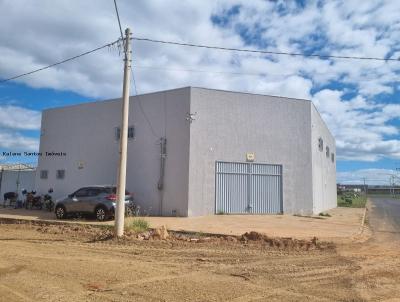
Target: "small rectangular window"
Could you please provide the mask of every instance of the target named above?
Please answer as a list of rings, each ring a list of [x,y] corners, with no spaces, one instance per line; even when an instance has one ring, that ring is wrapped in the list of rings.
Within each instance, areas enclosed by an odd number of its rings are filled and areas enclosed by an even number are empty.
[[[335,155],[333,152],[331,155],[331,158],[332,164],[335,160]]]
[[[330,150],[328,146],[326,146],[326,157],[329,158],[330,156]]]
[[[40,173],[40,178],[43,179],[48,179],[48,170],[41,170]]]
[[[323,151],[323,139],[320,137],[318,140],[318,145],[319,151]]]
[[[65,170],[57,170],[56,173],[56,178],[59,179],[64,179],[65,177]]]
[[[134,131],[134,127],[130,126],[129,128],[128,126],[128,139],[133,139],[134,137],[134,133],[135,135]]]
[[[121,132],[119,127],[115,127],[115,139],[118,140],[120,139],[120,132]]]
[[[128,139],[134,139],[135,137],[135,128],[133,126],[129,126],[128,129]],[[121,131],[120,127],[115,127],[115,138],[117,141],[119,140],[121,135]]]

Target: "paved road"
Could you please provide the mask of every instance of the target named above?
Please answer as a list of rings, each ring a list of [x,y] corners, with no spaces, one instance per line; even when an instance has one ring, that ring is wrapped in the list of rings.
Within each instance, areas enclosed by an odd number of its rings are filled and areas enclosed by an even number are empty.
[[[373,197],[375,198],[370,198],[371,202],[371,206],[369,215],[368,220],[372,230],[377,240],[384,240],[391,239],[397,241],[397,243],[400,243],[400,199],[384,198],[377,198]]]

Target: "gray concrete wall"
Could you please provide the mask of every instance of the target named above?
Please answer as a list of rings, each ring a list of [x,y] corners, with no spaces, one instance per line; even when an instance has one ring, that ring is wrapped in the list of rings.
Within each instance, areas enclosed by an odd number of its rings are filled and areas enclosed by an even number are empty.
[[[190,112],[195,114],[190,129],[191,140],[190,145],[189,194],[189,216],[215,214],[215,160],[241,162],[246,161],[246,152],[255,152],[255,162],[283,165],[283,208],[285,213],[311,213],[313,209],[312,201],[313,197],[312,187],[311,148],[310,144],[311,138],[311,103],[307,101],[268,96],[195,88],[191,88]]]
[[[189,161],[189,148],[190,134],[189,123],[186,119],[186,114],[190,111],[189,106],[190,88],[184,88],[170,91],[141,95],[138,100],[136,96],[132,110],[134,111],[133,120],[136,127],[136,138],[130,150],[131,161],[128,157],[128,178],[132,183],[132,187],[141,205],[145,206],[145,210],[152,215],[176,216],[187,216],[187,208]],[[160,174],[160,147],[159,142],[161,137],[167,137],[167,154],[165,167],[164,190],[158,191],[157,186]],[[154,134],[145,118],[146,114],[152,126]],[[145,116],[139,106],[139,99],[140,100]]]
[[[189,127],[186,119],[186,114],[189,110],[189,88],[143,95],[130,98],[131,102],[129,124],[135,126],[135,138],[128,141],[127,189],[134,192],[136,200],[141,207],[143,213],[154,215],[170,215],[175,214],[185,216],[187,212],[187,197],[189,142]],[[98,184],[116,184],[119,143],[115,138],[115,127],[119,127],[121,112],[121,103],[118,99],[47,110],[42,113],[42,133],[40,145],[40,152],[65,152],[66,156],[47,157],[43,155],[39,159],[36,180],[38,191],[46,192],[50,187],[54,188],[54,197],[59,198],[66,195],[83,186]],[[160,173],[160,148],[159,141],[165,135],[167,139],[167,153],[164,191],[160,191],[156,188]],[[66,169],[65,179],[56,179],[56,169]],[[44,169],[49,171],[49,176],[47,180],[40,179],[40,171]],[[83,169],[78,168],[78,162],[83,163]]]
[[[0,193],[0,200],[3,201],[4,199],[4,193],[11,192],[15,192],[17,189],[17,180],[19,180],[18,192],[20,201],[24,199],[22,194],[22,190],[25,189],[28,191],[31,191],[35,189],[35,175],[36,171],[32,170],[28,171],[6,171],[6,170],[2,172],[3,174],[1,178]]]
[[[313,213],[317,214],[323,211],[333,208],[337,206],[336,177],[336,145],[335,140],[313,104],[311,107],[312,135],[311,147],[312,151],[312,164],[313,196]],[[318,147],[318,140],[321,136],[323,140],[323,149],[321,152]],[[328,146],[330,151],[329,157],[326,156],[326,147]],[[333,163],[331,156],[332,152],[335,156]]]
[[[54,191],[53,196],[58,199],[65,196],[84,186],[98,184],[115,184],[118,149],[118,146],[114,138],[114,128],[117,124],[117,117],[120,112],[117,100],[104,102],[88,103],[79,105],[47,110],[43,111],[39,152],[43,154],[39,158],[36,179],[37,192],[44,194],[51,187]],[[57,169],[65,169],[65,179],[56,179],[56,173]],[[46,156],[45,152],[64,152],[66,156]],[[48,179],[40,179],[40,170],[48,170]],[[78,168],[78,162],[83,162],[83,169]]]

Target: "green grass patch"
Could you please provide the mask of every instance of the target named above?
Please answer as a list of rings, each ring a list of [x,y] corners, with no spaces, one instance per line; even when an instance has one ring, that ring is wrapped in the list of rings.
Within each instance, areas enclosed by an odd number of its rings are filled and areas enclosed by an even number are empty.
[[[319,216],[326,217],[330,217],[332,216],[328,213],[321,212],[320,214],[319,212]]]
[[[364,195],[345,194],[343,195],[338,196],[337,203],[338,207],[344,207],[361,208],[365,207],[367,201],[367,197]]]
[[[195,233],[194,236],[198,238],[200,238],[205,237],[205,233],[201,231],[199,231]]]
[[[145,220],[141,218],[136,218],[131,221],[126,223],[126,224],[125,228],[128,230],[133,231],[137,233],[139,233],[147,231],[150,227],[149,223]]]

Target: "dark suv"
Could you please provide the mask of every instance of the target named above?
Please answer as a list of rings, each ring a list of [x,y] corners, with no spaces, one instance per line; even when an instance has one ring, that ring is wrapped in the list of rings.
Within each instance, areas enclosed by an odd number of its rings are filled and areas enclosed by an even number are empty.
[[[55,214],[58,219],[64,219],[70,214],[94,214],[97,220],[102,221],[114,217],[117,196],[116,195],[116,186],[89,186],[87,187],[83,187],[79,189],[65,198],[57,201],[55,207]],[[127,190],[125,193],[125,211],[126,215],[132,215],[136,208],[133,202],[133,197]]]

